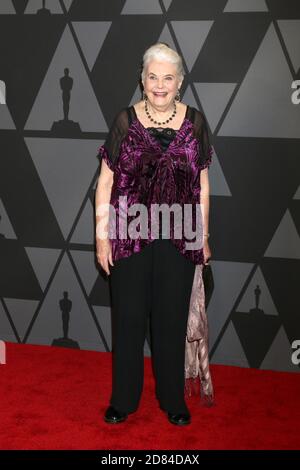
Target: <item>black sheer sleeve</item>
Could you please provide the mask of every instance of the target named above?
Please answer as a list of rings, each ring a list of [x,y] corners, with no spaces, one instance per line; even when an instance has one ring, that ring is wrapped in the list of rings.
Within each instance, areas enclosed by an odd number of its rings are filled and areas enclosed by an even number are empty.
[[[213,152],[213,148],[210,142],[208,131],[208,126],[206,118],[204,114],[200,111],[196,109],[194,121],[195,129],[195,135],[198,140],[199,159],[199,163],[201,170],[205,168],[209,168],[212,158]]]
[[[117,163],[119,155],[120,148],[122,140],[126,135],[128,131],[129,123],[128,115],[126,107],[125,108],[118,112],[113,121],[105,141],[98,150],[98,155],[105,161],[109,168],[113,171]]]

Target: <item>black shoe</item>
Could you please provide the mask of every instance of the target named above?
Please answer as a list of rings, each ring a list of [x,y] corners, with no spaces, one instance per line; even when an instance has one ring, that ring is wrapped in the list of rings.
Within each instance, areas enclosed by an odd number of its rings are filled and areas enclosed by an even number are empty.
[[[110,423],[118,423],[122,422],[126,420],[128,416],[128,414],[117,410],[111,404],[107,409],[105,413],[104,418],[105,422]]]
[[[190,414],[186,413],[181,413],[175,414],[168,412],[167,413],[169,421],[173,424],[180,425],[185,425],[190,424],[191,420],[191,418]]]

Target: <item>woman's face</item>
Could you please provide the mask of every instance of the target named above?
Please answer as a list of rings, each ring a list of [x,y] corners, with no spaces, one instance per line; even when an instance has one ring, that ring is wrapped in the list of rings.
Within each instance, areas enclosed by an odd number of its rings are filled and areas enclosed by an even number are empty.
[[[145,81],[143,82],[144,90],[152,107],[162,111],[166,110],[173,102],[179,88],[180,88],[181,84],[178,79],[176,66],[166,61],[158,61],[154,60],[148,63],[145,73]]]

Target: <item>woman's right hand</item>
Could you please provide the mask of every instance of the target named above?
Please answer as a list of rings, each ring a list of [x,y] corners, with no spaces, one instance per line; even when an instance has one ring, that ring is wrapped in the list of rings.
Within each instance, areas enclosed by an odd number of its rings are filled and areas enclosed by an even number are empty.
[[[113,267],[114,265],[112,258],[112,254],[111,243],[109,239],[102,239],[96,238],[96,249],[97,259],[101,266],[107,274],[108,275],[110,275],[109,264],[110,263]]]

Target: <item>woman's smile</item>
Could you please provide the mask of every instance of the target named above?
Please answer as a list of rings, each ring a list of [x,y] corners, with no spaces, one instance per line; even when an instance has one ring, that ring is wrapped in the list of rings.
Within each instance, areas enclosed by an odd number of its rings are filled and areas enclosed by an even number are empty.
[[[154,96],[161,97],[165,97],[167,94],[167,92],[153,92]]]

